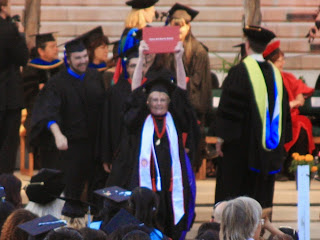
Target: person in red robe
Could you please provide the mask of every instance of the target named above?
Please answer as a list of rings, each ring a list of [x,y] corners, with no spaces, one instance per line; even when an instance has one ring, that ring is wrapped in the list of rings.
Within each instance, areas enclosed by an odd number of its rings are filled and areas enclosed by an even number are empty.
[[[290,179],[290,175],[288,169],[291,163],[291,155],[293,152],[297,152],[300,154],[312,154],[315,148],[312,133],[312,125],[310,120],[306,116],[300,115],[299,107],[304,106],[305,98],[309,97],[314,93],[314,89],[307,86],[301,79],[297,79],[293,74],[283,71],[283,67],[285,62],[284,53],[280,49],[280,40],[272,42],[268,45],[263,54],[263,57],[267,60],[271,61],[281,72],[284,84],[288,94],[290,108],[292,123],[292,140],[284,145],[285,149],[288,153],[288,156],[284,163],[283,170],[284,175],[287,175]]]

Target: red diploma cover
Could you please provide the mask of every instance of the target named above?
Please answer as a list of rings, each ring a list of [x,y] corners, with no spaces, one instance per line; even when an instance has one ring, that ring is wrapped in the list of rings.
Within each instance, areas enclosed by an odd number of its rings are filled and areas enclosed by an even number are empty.
[[[163,27],[147,27],[143,28],[143,40],[147,43],[149,47],[149,51],[146,52],[146,54],[151,53],[167,53],[174,52],[174,50],[179,40],[180,28],[179,26],[167,26]]]

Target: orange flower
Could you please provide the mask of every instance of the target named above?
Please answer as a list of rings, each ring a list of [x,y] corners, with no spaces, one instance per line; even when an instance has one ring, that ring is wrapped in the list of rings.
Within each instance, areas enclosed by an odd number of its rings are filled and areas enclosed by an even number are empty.
[[[311,154],[307,154],[305,157],[305,159],[308,163],[309,162],[313,161],[314,158],[313,157]]]
[[[300,156],[299,153],[295,152],[292,154],[292,158],[296,160],[297,160],[297,157]]]
[[[317,172],[318,171],[318,167],[316,166],[312,166],[311,168],[311,172]]]
[[[305,156],[303,155],[301,155],[297,157],[297,161],[304,161],[305,160]]]

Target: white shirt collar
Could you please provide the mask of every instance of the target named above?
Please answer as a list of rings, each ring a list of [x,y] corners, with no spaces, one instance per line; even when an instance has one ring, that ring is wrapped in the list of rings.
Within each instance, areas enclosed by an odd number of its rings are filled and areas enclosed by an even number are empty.
[[[263,62],[266,60],[264,59],[262,54],[254,53],[253,54],[249,55],[257,61],[262,62]]]

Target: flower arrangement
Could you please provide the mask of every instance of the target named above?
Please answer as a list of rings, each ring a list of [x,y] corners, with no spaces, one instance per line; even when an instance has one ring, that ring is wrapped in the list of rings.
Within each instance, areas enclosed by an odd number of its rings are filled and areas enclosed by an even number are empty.
[[[289,171],[294,172],[296,172],[298,165],[309,165],[310,167],[310,171],[311,173],[315,173],[318,172],[319,162],[318,163],[318,158],[315,159],[312,154],[301,155],[298,153],[296,152],[292,154],[292,158],[293,158]]]

